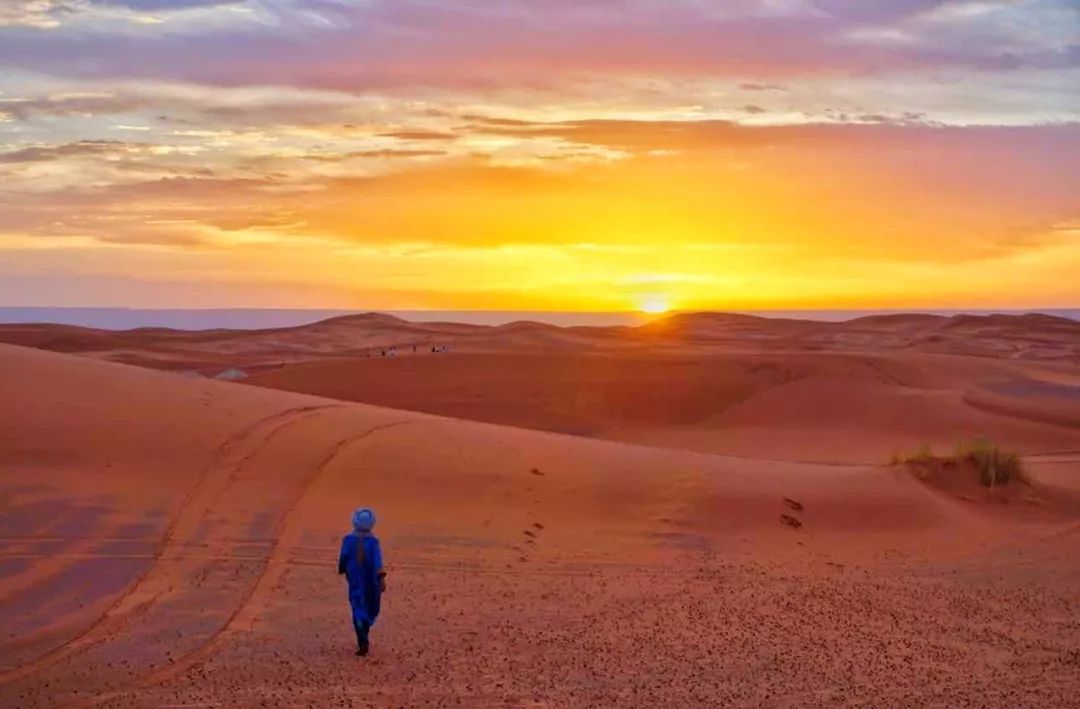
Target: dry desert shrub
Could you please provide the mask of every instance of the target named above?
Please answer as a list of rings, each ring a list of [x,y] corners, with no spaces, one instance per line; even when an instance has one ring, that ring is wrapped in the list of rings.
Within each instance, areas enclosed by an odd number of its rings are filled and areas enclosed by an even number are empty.
[[[967,467],[975,471],[981,485],[991,488],[1001,485],[1016,483],[1030,485],[1032,481],[1018,453],[1002,448],[986,438],[978,438],[957,445],[952,456],[935,455],[928,444],[923,444],[916,453],[904,454],[892,454],[889,464],[893,466],[906,465],[919,479],[925,479],[937,469]]]

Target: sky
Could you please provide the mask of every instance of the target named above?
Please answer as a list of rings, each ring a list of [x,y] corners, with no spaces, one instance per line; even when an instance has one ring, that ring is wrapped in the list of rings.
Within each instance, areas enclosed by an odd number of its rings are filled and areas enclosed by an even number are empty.
[[[1080,9],[1073,0],[9,0],[0,0],[0,306],[278,307],[609,311],[678,309],[1044,307],[1080,306]]]

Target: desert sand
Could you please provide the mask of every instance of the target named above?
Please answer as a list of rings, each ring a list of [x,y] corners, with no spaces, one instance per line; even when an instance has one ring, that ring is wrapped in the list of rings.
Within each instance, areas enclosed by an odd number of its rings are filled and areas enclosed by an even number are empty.
[[[88,356],[147,367],[212,375],[233,366],[257,373],[311,361],[375,357],[392,346],[402,355],[429,352],[432,346],[448,346],[453,352],[534,354],[541,351],[562,354],[591,354],[685,356],[701,357],[721,353],[936,353],[1039,362],[1076,364],[1080,359],[1080,321],[1040,314],[975,316],[899,315],[867,316],[844,322],[797,320],[719,313],[687,313],[667,316],[642,326],[560,327],[540,322],[523,321],[496,326],[435,322],[410,322],[387,314],[367,313],[334,318],[298,327],[257,330],[213,330],[191,331],[150,328],[116,331],[52,324],[0,324],[0,342]]]
[[[563,433],[743,457],[842,463],[874,463],[926,443],[948,450],[959,440],[989,434],[1028,454],[1080,448],[1080,371],[1072,365],[915,353],[824,353],[810,352],[693,354],[663,355],[569,354],[551,349],[534,354],[508,352],[345,360],[291,366],[252,375],[246,383],[333,398]]]
[[[4,505],[0,573],[0,703],[4,706],[350,706],[1080,706],[1080,380],[1076,328],[1059,320],[883,318],[850,324],[763,323],[730,316],[678,318],[641,329],[423,325],[363,316],[282,331],[198,333],[85,331],[47,326],[2,328],[0,351],[0,490]],[[344,585],[334,572],[338,544],[355,505],[375,507],[390,576],[371,656],[354,658]],[[924,481],[886,458],[923,441],[944,448],[976,434],[1020,450],[1037,484],[992,495],[959,469],[953,479]],[[177,374],[229,366],[254,372],[240,384]],[[393,346],[399,357],[371,357],[370,349]],[[432,344],[451,344],[450,353],[430,354]]]

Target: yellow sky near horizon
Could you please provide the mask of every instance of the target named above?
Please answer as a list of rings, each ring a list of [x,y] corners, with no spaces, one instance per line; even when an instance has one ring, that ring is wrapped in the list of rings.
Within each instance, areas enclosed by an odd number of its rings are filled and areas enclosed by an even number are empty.
[[[73,282],[119,271],[128,279],[107,287],[88,286],[101,304],[128,304],[144,283],[142,300],[160,306],[236,304],[244,306],[622,311],[645,309],[700,309],[900,307],[1041,307],[1077,303],[1080,241],[1069,222],[1033,221],[1030,195],[999,196],[998,180],[979,185],[979,178],[927,180],[933,165],[902,168],[888,151],[903,153],[910,145],[893,146],[886,132],[871,153],[832,146],[702,148],[559,165],[495,166],[480,160],[399,168],[379,175],[276,183],[272,180],[223,182],[208,190],[190,185],[135,187],[114,203],[84,205],[78,216],[48,238],[0,235],[0,247],[32,269],[64,258],[74,266]],[[177,302],[176,289],[164,289],[159,300],[146,284],[199,283],[190,297]],[[1011,177],[1018,182],[1039,178],[1046,164],[1017,163]],[[827,157],[827,172],[816,168]]]

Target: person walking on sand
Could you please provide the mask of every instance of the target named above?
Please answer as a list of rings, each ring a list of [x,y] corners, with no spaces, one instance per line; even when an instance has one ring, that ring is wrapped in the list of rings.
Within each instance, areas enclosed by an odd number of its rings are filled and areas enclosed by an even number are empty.
[[[374,512],[367,508],[358,508],[352,515],[353,531],[343,537],[337,572],[345,575],[348,583],[348,595],[357,642],[356,656],[366,655],[369,650],[369,633],[380,611],[381,594],[386,590],[385,577],[380,543],[372,533],[376,520]]]

